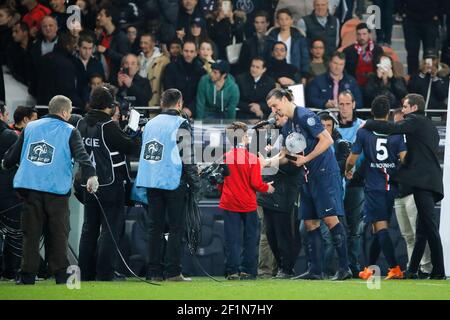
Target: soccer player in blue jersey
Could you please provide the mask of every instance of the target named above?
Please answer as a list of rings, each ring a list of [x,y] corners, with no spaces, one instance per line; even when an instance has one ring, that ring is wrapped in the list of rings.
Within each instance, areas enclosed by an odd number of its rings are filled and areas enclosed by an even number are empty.
[[[389,266],[389,271],[386,279],[403,279],[403,274],[395,256],[394,247],[388,231],[389,223],[393,210],[395,197],[397,193],[397,187],[392,178],[396,173],[400,164],[404,160],[406,153],[406,146],[403,135],[387,135],[369,131],[361,127],[357,133],[356,140],[352,147],[352,151],[346,163],[346,178],[352,179],[352,170],[360,154],[363,152],[366,158],[365,169],[365,198],[364,211],[366,222],[372,224],[373,228],[373,241],[371,245],[369,256],[369,264],[374,265],[379,256],[380,250],[383,251]],[[373,116],[375,120],[387,121],[389,116],[390,106],[389,98],[386,96],[378,96],[373,100],[371,110]],[[360,278],[367,280],[372,276],[373,272],[367,267],[359,273]]]
[[[323,126],[318,116],[308,109],[294,105],[292,93],[288,90],[276,88],[271,91],[266,98],[268,106],[279,116],[286,116],[290,119],[282,129],[285,143],[285,147],[276,157],[269,159],[265,159],[260,156],[260,161],[266,166],[274,165],[278,160],[280,165],[289,161],[304,169],[304,176],[305,182],[302,187],[300,201],[300,213],[308,232],[308,237],[310,257],[310,270],[294,279],[311,280],[319,280],[323,279],[322,267],[323,241],[319,223],[322,219],[329,229],[333,243],[339,258],[339,269],[332,280],[346,280],[352,277],[348,261],[345,230],[338,217],[344,216],[341,176],[338,165],[332,149],[333,139]],[[291,154],[288,139],[294,136],[301,136],[306,146],[301,154]]]

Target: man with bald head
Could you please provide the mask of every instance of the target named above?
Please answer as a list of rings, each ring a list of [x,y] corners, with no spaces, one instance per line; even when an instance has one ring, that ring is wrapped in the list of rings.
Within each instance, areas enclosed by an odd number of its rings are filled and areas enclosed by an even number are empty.
[[[53,51],[58,40],[58,27],[57,22],[54,17],[50,16],[45,16],[42,20],[40,26],[40,31],[42,35],[41,39],[36,41],[31,48],[31,60],[32,64],[31,81],[30,85],[29,90],[32,95],[36,97],[37,93],[37,88],[38,74],[40,73],[42,58],[45,55]]]
[[[340,27],[338,19],[329,13],[329,0],[314,0],[313,4],[314,8],[313,12],[299,20],[297,26],[306,33],[306,36],[310,44],[313,39],[320,38],[325,41],[326,50],[326,54],[329,55],[336,50],[339,44],[339,33]]]

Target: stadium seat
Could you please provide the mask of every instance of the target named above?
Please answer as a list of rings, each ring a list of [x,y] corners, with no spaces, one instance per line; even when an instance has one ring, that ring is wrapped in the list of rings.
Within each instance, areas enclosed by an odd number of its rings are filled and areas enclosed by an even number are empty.
[[[346,34],[350,33],[355,35],[355,40],[356,38],[356,27],[359,23],[363,22],[362,21],[356,18],[353,18],[344,23],[341,28],[340,35],[341,40],[344,38]]]

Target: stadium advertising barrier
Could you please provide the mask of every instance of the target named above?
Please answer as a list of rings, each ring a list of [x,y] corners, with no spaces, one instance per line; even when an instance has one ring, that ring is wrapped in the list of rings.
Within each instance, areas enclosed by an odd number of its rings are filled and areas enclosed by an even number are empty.
[[[446,135],[445,141],[444,164],[443,182],[444,184],[444,198],[442,201],[440,219],[440,232],[443,248],[445,268],[447,277],[450,277],[450,131],[450,116],[447,112]],[[450,83],[449,85],[449,95],[450,93]]]

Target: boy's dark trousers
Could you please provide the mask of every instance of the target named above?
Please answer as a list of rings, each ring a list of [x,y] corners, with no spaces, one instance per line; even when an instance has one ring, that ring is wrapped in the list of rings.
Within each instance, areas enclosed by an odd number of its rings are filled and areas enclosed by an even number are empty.
[[[235,274],[242,272],[252,275],[256,277],[257,273],[258,252],[259,232],[259,227],[257,213],[256,211],[248,212],[235,212],[224,210],[224,224],[225,246],[226,266],[225,271],[227,275]]]

